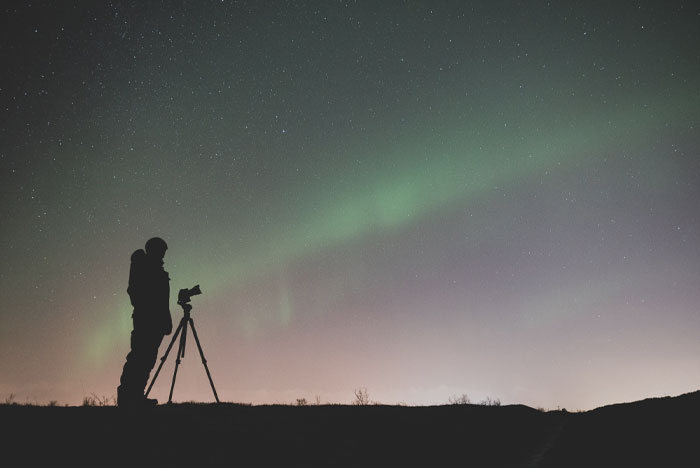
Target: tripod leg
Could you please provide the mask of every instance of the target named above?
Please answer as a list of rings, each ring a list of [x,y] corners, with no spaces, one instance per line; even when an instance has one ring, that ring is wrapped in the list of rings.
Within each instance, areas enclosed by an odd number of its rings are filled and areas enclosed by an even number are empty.
[[[220,403],[219,398],[217,393],[209,370],[204,355],[202,348],[195,329],[193,319],[189,317],[189,323],[196,341],[197,347],[198,347],[202,362],[204,366],[212,389],[217,403]]]
[[[187,319],[183,317],[182,321],[184,322],[182,333],[180,339],[177,357],[170,390],[168,403],[172,403],[172,397],[174,389],[177,373],[181,360],[181,356],[184,352],[185,339],[187,330]]]
[[[182,340],[181,352],[181,356],[184,360],[185,354],[186,344],[187,334],[187,330],[188,326],[187,322],[186,322],[183,329]]]
[[[186,322],[184,316],[177,328],[166,351],[161,359],[161,362],[156,372],[153,377],[149,386],[145,394],[146,398],[148,396],[168,356],[171,349],[181,330]]]

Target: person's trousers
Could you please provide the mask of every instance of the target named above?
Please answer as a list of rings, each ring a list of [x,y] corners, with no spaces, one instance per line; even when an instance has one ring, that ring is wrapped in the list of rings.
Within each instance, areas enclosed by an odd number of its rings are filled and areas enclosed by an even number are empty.
[[[154,366],[157,359],[159,347],[164,336],[162,332],[146,329],[140,329],[135,327],[131,334],[131,349],[126,358],[118,389],[118,400],[143,398],[146,385],[147,385],[150,373]]]

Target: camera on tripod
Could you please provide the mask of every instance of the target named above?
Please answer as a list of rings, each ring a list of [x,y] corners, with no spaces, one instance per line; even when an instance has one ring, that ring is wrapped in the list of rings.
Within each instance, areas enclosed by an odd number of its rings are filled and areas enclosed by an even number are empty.
[[[200,285],[196,285],[189,289],[185,288],[180,290],[178,294],[178,299],[177,303],[181,305],[185,304],[190,302],[192,296],[201,294]]]

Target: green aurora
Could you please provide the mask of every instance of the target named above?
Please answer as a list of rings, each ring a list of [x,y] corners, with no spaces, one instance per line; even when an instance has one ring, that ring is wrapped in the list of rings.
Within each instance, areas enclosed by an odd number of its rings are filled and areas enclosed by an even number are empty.
[[[391,172],[379,173],[347,183],[352,188],[343,193],[322,194],[314,198],[327,201],[306,210],[293,207],[299,221],[270,232],[261,233],[255,246],[230,262],[203,266],[197,255],[171,254],[165,260],[186,266],[182,271],[187,278],[196,278],[209,296],[244,287],[251,280],[277,270],[283,270],[305,256],[359,239],[370,233],[396,231],[416,222],[435,211],[453,203],[468,207],[471,202],[490,196],[494,188],[527,183],[557,171],[566,170],[573,165],[597,163],[618,140],[635,141],[640,149],[646,143],[644,138],[661,119],[684,119],[693,112],[697,100],[686,99],[682,101],[661,101],[648,107],[650,111],[642,114],[637,104],[609,116],[604,121],[594,115],[579,117],[583,124],[561,126],[548,132],[528,127],[528,122],[518,122],[519,135],[537,135],[530,137],[513,137],[512,129],[485,126],[467,129],[437,138],[418,139],[399,149],[389,148],[380,155],[363,156],[362,160],[382,158],[398,162]],[[125,338],[131,327],[130,306],[126,294],[104,311],[105,320],[97,330],[87,332],[85,361],[99,367],[117,343]],[[279,310],[274,314],[252,313],[237,317],[237,323],[251,335],[258,327],[287,325],[294,318],[294,308],[284,284],[278,292]],[[479,228],[475,223],[471,232],[472,242],[478,242]],[[427,147],[423,141],[450,141]],[[226,245],[226,232],[215,236]],[[667,180],[658,180],[653,185],[669,184]],[[172,307],[174,321],[180,311]],[[658,178],[662,172],[650,174]],[[628,145],[627,151],[635,150]]]

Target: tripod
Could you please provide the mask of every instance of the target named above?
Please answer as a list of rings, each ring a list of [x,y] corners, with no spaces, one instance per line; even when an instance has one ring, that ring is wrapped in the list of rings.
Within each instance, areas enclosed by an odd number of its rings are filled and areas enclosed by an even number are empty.
[[[161,359],[161,362],[145,394],[146,398],[148,396],[160,371],[164,364],[179,334],[180,336],[179,345],[176,362],[171,385],[168,403],[172,403],[172,397],[177,374],[181,359],[185,357],[185,350],[188,325],[191,329],[197,344],[201,359],[205,369],[212,389],[217,403],[220,402],[209,370],[204,355],[202,348],[195,329],[193,320],[190,315],[192,309],[192,305],[188,303],[178,301],[178,303],[183,309],[184,314],[170,343],[165,353]]]

